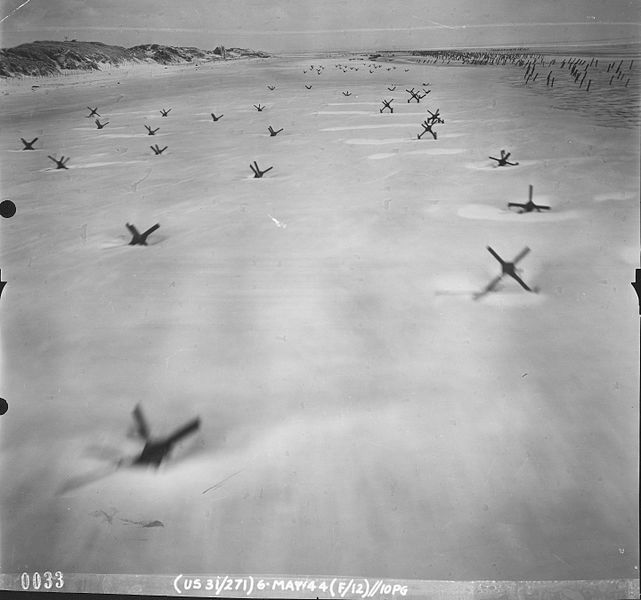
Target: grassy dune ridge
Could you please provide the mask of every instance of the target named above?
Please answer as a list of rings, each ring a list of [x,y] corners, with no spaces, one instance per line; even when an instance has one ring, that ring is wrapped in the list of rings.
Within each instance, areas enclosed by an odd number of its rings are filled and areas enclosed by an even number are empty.
[[[0,50],[0,77],[57,75],[64,70],[99,70],[104,67],[134,62],[153,62],[161,64],[178,64],[199,61],[210,61],[223,60],[223,52],[226,58],[251,57],[266,57],[266,53],[236,48],[225,50],[220,47],[213,50],[203,50],[193,47],[177,47],[154,44],[145,44],[127,48],[109,45],[99,42],[73,41],[38,41]]]

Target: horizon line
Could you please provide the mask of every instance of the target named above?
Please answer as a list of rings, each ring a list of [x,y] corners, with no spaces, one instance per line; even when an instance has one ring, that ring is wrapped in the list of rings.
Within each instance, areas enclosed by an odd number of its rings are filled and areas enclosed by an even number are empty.
[[[310,35],[356,33],[407,32],[419,31],[506,28],[515,28],[583,26],[591,27],[602,26],[620,26],[641,28],[641,22],[586,21],[588,22],[559,22],[468,24],[455,25],[451,26],[437,23],[433,25],[398,27],[357,28],[293,30],[257,30],[236,30],[231,33],[242,35]],[[230,30],[205,29],[201,28],[147,27],[84,26],[74,26],[69,29],[80,31],[135,31],[188,33],[229,34]],[[34,29],[17,29],[13,30],[4,28],[5,33],[15,34],[36,31],[61,31],[66,27],[56,26],[45,26]]]

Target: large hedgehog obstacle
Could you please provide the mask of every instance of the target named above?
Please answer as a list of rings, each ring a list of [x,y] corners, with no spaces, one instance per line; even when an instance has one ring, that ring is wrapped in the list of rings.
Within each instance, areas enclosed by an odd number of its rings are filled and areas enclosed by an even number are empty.
[[[105,127],[105,126],[109,124],[109,122],[107,121],[103,123],[101,123],[99,119],[96,119],[95,122],[97,129],[101,129]]]
[[[351,92],[348,90],[342,92],[343,96],[347,97],[351,96]]]
[[[167,146],[160,148],[158,144],[154,144],[156,145],[150,146],[156,156],[160,155],[169,147]]]
[[[263,170],[260,169],[256,161],[254,161],[253,164],[250,164],[250,168],[251,168],[254,174],[254,178],[262,178],[264,174],[273,169],[273,166]]]
[[[217,117],[214,113],[210,113],[212,118],[214,122],[216,122],[221,119],[224,115],[222,114],[218,116]]]
[[[427,111],[430,115],[429,120],[432,123],[446,124],[445,123],[444,119],[440,116],[440,110],[441,109],[437,108],[435,113],[432,113],[428,108]]]
[[[48,154],[48,158],[52,160],[56,165],[56,169],[69,169],[66,165],[69,159],[69,157],[66,158],[62,155],[60,159],[57,159],[49,155]]]
[[[312,89],[312,85],[309,85],[305,84],[305,88],[309,90]]]
[[[145,126],[146,130],[147,128],[148,134],[154,136],[159,129],[160,128],[152,129],[150,126],[146,125]]]
[[[96,111],[98,111],[98,107],[93,108],[89,107],[86,108],[91,112],[87,115],[87,118],[96,117],[100,117],[100,114]]]
[[[40,138],[36,137],[31,141],[30,142],[24,139],[25,138],[20,138],[20,139],[24,146],[22,151],[27,150],[35,150],[32,145]]]
[[[388,100],[384,99],[382,99],[383,107],[378,111],[382,114],[385,109],[388,109],[391,113],[395,112],[391,106],[392,101],[393,103],[393,99]]]
[[[267,87],[270,91],[274,91],[276,88],[276,86],[271,85],[267,85]]]
[[[394,91],[396,90],[396,86],[394,86],[386,88],[389,90],[387,91]]]
[[[429,91],[422,94],[421,93],[420,91],[415,91],[413,87],[410,91],[406,89],[405,91],[410,94],[410,98],[408,98],[407,102],[409,103],[413,100],[415,100],[418,104],[424,98],[425,98]]]
[[[486,246],[491,255],[501,264],[501,274],[496,277],[479,293],[475,295],[475,300],[486,294],[494,290],[501,280],[507,275],[513,279],[524,289],[529,292],[535,291],[528,286],[520,277],[516,268],[516,264],[526,256],[531,251],[527,246],[511,261],[504,261],[490,246]]]
[[[160,112],[162,117],[167,117],[169,113],[172,109],[172,108],[168,109],[161,109]]]
[[[131,232],[132,238],[128,245],[140,245],[147,246],[147,239],[150,234],[157,230],[161,226],[157,223],[141,234],[134,225],[126,222],[126,227]]]
[[[529,198],[527,203],[508,202],[508,208],[516,207],[521,209],[519,212],[523,213],[536,211],[537,212],[541,212],[541,210],[550,210],[550,206],[536,204],[533,200],[533,185],[529,185]]]
[[[432,128],[434,123],[429,120],[425,120],[421,125],[423,128],[423,132],[417,134],[417,139],[421,140],[424,134],[425,136],[425,133],[430,133],[435,141],[437,138],[437,134]]]
[[[253,105],[255,109],[259,112],[262,112],[264,110],[265,106],[264,106],[259,103],[258,105]]]
[[[274,130],[271,125],[268,126],[268,130],[269,132],[271,137],[275,137],[279,133],[283,131],[283,128],[282,128],[278,130]]]
[[[195,418],[179,427],[173,432],[163,437],[152,437],[150,433],[150,429],[139,405],[134,408],[133,414],[135,421],[135,433],[137,437],[143,440],[145,444],[139,455],[128,461],[123,460],[119,461],[119,467],[128,462],[130,466],[139,465],[159,467],[162,462],[168,457],[175,444],[187,436],[192,434],[198,430],[200,426],[200,418]]]
[[[509,162],[509,158],[511,155],[510,151],[506,153],[504,149],[500,149],[500,158],[489,156],[489,158],[497,162],[498,167],[509,165],[510,166],[516,166],[520,163],[516,162]]]

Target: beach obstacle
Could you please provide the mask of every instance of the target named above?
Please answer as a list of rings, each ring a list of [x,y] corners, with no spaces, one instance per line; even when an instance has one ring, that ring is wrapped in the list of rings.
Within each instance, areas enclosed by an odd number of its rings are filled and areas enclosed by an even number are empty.
[[[267,87],[270,91],[274,91],[276,88],[276,87],[272,85],[268,85]]]
[[[305,88],[309,90],[312,89],[312,85],[309,85],[305,84]]]
[[[478,299],[488,293],[495,290],[495,289],[498,284],[506,275],[512,278],[524,289],[529,292],[537,291],[532,289],[523,281],[519,275],[519,270],[516,269],[516,264],[526,256],[531,251],[527,246],[511,261],[504,261],[490,246],[486,246],[491,255],[501,264],[501,274],[496,277],[480,292],[474,295],[474,299]]]
[[[278,130],[274,130],[270,124],[268,127],[269,132],[271,137],[275,137],[279,133],[283,131],[283,128],[282,128]]]
[[[529,198],[527,203],[508,202],[508,208],[515,207],[520,208],[520,213],[527,213],[535,211],[537,212],[541,212],[541,210],[551,210],[550,206],[543,205],[539,205],[533,202],[533,185],[529,185]]]
[[[69,169],[66,165],[69,159],[69,157],[66,158],[62,155],[60,159],[57,159],[49,155],[48,156],[52,161],[56,163],[56,168],[59,169]]]
[[[508,160],[511,155],[511,152],[506,153],[505,150],[501,149],[500,152],[501,155],[499,159],[491,156],[488,157],[497,162],[498,167],[509,165],[511,166],[515,166],[519,164],[519,162],[513,163]]]
[[[388,100],[384,99],[382,99],[383,107],[378,111],[382,114],[385,109],[389,109],[390,113],[391,113],[395,112],[391,106],[392,101],[393,103],[393,99]]]
[[[149,135],[155,135],[155,134],[159,129],[160,128],[153,129],[147,125],[145,125],[146,130],[147,128],[148,134]]]
[[[347,97],[351,96],[351,92],[347,91],[343,91],[342,94]]]
[[[167,117],[169,113],[172,109],[172,108],[168,109],[161,109],[160,112],[162,117]]]
[[[36,137],[32,141],[28,142],[24,138],[20,138],[24,146],[22,151],[27,150],[35,150],[32,145],[40,138]]]
[[[95,122],[97,129],[101,129],[105,127],[105,126],[109,124],[109,122],[101,123],[98,118],[97,120],[96,118]]]
[[[256,161],[254,161],[253,164],[250,164],[250,168],[251,168],[254,174],[254,178],[262,178],[264,174],[273,169],[273,166],[263,170],[260,169]]]
[[[436,112],[432,113],[428,108],[427,111],[430,115],[429,119],[431,123],[434,123],[445,124],[445,123],[444,119],[440,116],[440,109],[437,108]]]
[[[90,114],[86,116],[88,117],[86,118],[90,118],[94,116],[100,117],[99,113],[97,112],[98,108],[98,107],[93,108],[89,107],[86,108],[90,111]]]
[[[214,113],[210,113],[212,118],[214,122],[216,122],[221,119],[224,115],[222,114],[217,117]]]
[[[168,435],[163,437],[152,437],[150,433],[150,429],[142,412],[140,405],[136,405],[133,414],[136,424],[136,435],[143,440],[145,444],[140,454],[130,459],[122,459],[118,462],[118,466],[136,466],[140,465],[145,466],[151,466],[158,468],[165,459],[169,456],[174,445],[184,438],[196,432],[200,426],[200,418],[195,418],[184,424]]]
[[[153,151],[156,156],[161,155],[168,147],[169,146],[165,146],[165,147],[161,149],[157,144],[154,145],[149,147],[153,150]]]
[[[258,112],[262,112],[264,109],[266,107],[259,104],[257,105],[253,105],[256,109]]]
[[[150,234],[157,230],[161,226],[157,223],[144,232],[140,234],[134,224],[126,223],[126,227],[131,232],[132,238],[128,245],[140,245],[147,246],[147,239]]]
[[[405,90],[410,94],[410,98],[406,101],[409,103],[413,100],[416,100],[417,103],[421,103],[419,102],[430,92],[426,92],[423,94],[421,94],[420,91],[415,91],[413,87],[411,90]]]
[[[425,120],[421,125],[424,129],[422,133],[417,134],[417,139],[422,139],[423,135],[428,132],[432,135],[434,140],[438,139],[437,138],[437,134],[432,128],[433,124],[434,123],[427,120]]]
[[[396,90],[396,86],[394,86],[386,88],[389,90],[387,91],[394,91]]]

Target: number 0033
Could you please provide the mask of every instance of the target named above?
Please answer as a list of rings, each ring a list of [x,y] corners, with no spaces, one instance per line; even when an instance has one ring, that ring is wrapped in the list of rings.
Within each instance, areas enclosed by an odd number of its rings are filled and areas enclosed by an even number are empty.
[[[64,586],[63,572],[59,571],[52,572],[50,571],[46,571],[41,574],[39,572],[35,572],[31,575],[25,571],[21,575],[21,586],[23,590],[37,590],[41,589],[48,590],[53,588],[60,589]]]

